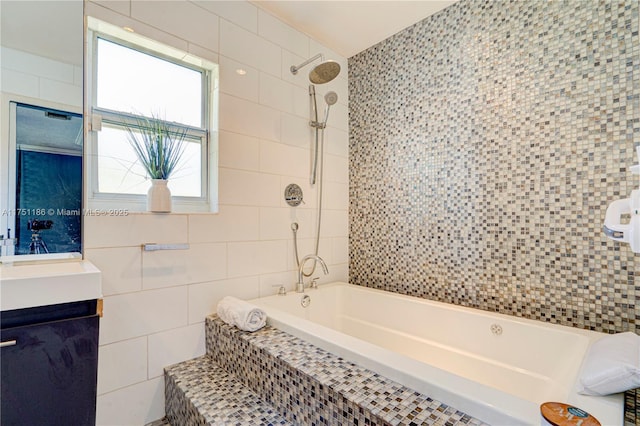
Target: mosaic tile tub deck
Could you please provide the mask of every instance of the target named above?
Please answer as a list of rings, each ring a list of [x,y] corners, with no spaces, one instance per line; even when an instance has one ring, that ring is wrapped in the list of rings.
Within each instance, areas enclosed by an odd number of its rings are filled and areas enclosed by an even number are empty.
[[[153,426],[209,425],[229,424],[244,425],[255,424],[274,425],[281,424],[322,425],[482,425],[480,421],[331,354],[297,338],[272,327],[266,327],[256,333],[245,333],[225,324],[214,315],[206,320],[207,355],[165,368],[165,391],[167,418],[153,423]],[[625,393],[625,426],[640,426],[640,392],[635,390]],[[215,360],[226,367],[221,367]]]
[[[632,390],[625,392],[625,409],[624,426],[640,426],[640,388]]]
[[[171,426],[222,425],[259,425],[270,426],[280,425],[287,426],[291,424],[272,407],[264,402],[238,380],[214,363],[208,355],[169,367],[165,371],[166,422]],[[162,423],[156,426],[167,426]]]
[[[396,425],[400,426],[419,425],[484,425],[481,421],[352,363],[282,331],[268,326],[255,333],[247,333],[225,324],[214,315],[206,319],[206,338],[207,352],[213,362],[237,378],[267,403],[274,407],[290,422],[301,425]]]

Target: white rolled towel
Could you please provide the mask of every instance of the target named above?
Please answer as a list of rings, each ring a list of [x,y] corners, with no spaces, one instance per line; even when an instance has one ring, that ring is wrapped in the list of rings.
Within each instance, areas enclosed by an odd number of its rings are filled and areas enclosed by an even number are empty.
[[[235,326],[242,330],[253,332],[258,330],[265,326],[267,317],[266,313],[256,306],[250,303],[231,296],[226,296],[217,304],[217,315],[226,323]]]

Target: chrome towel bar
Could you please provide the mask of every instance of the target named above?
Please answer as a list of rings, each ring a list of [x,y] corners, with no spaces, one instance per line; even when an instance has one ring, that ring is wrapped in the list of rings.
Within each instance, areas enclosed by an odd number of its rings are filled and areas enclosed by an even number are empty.
[[[143,250],[146,251],[172,250],[187,250],[191,247],[187,243],[183,244],[164,244],[148,243],[144,243],[143,246]]]

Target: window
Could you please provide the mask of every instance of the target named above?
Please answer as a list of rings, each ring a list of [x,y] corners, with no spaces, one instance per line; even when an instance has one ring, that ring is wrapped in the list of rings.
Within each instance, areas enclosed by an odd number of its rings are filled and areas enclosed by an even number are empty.
[[[89,147],[89,206],[95,208],[129,208],[142,211],[150,181],[128,140],[128,131],[141,125],[141,118],[161,119],[177,131],[185,134],[183,155],[168,183],[177,210],[200,211],[214,211],[217,204],[215,199],[217,138],[215,114],[217,86],[217,65],[121,29],[89,18],[90,42],[89,56],[91,65],[89,93],[91,109],[91,143]]]

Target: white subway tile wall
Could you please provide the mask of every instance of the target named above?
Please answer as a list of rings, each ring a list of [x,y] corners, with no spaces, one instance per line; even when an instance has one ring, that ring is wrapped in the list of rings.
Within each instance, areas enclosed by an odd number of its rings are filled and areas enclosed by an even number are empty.
[[[291,223],[299,222],[300,256],[312,252],[318,193],[308,183],[311,132],[308,126],[309,101],[306,69],[293,77],[288,68],[320,52],[342,64],[340,78],[318,89],[319,101],[327,90],[337,91],[340,102],[332,107],[326,136],[324,210],[320,254],[329,264],[330,274],[320,282],[348,279],[348,192],[347,61],[249,2],[183,1],[87,1],[86,14],[122,26],[130,26],[140,34],[220,63],[219,206],[218,214],[131,214],[125,217],[85,217],[85,255],[103,271],[104,316],[101,322],[97,425],[142,425],[164,416],[163,367],[204,354],[204,318],[214,312],[219,299],[227,295],[248,299],[275,293],[279,284],[291,289],[296,278]],[[304,189],[305,203],[295,209],[285,205],[283,194],[288,183],[296,183]],[[189,243],[189,250],[144,252],[140,246],[145,243]],[[241,76],[236,72],[239,68],[247,72]]]
[[[2,58],[1,79],[2,91],[28,97],[67,105],[81,109],[82,91],[82,71],[80,67],[75,65],[61,62],[6,47],[1,47],[0,54]]]
[[[103,394],[135,384],[143,382],[147,380],[147,361],[148,357],[147,348],[147,337],[145,336],[102,346],[100,352],[100,362],[103,368],[99,369],[97,394]]]

